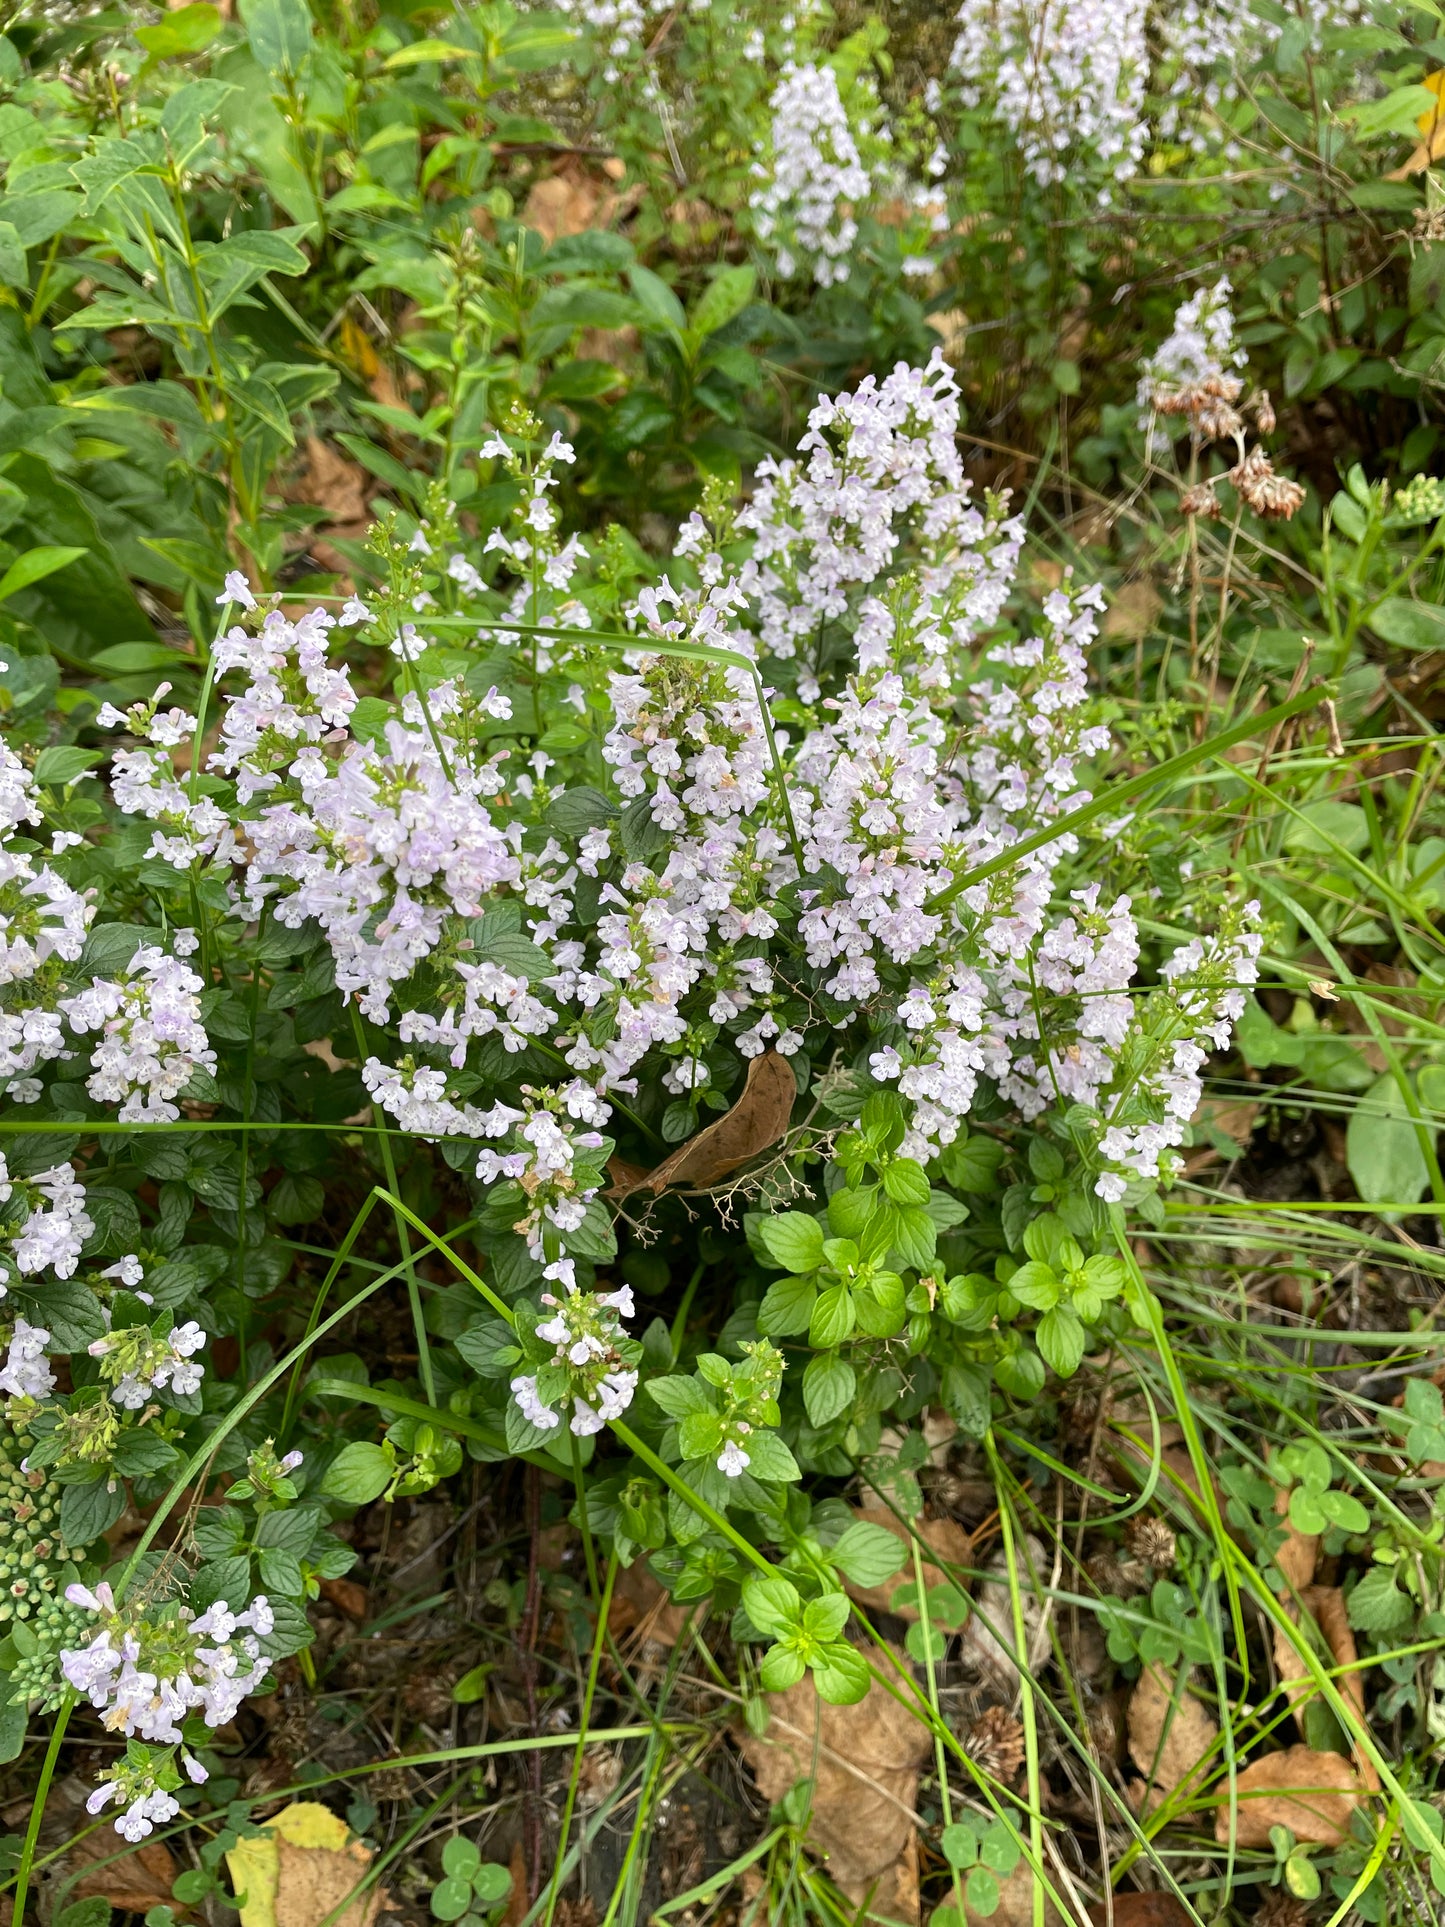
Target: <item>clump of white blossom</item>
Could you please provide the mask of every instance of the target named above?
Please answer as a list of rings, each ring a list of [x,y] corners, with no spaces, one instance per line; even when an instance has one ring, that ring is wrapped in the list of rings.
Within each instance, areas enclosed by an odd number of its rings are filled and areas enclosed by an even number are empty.
[[[847,279],[850,269],[848,257],[859,236],[854,209],[868,197],[873,183],[859,152],[832,66],[808,64],[786,70],[772,96],[771,161],[754,165],[758,183],[749,200],[756,234],[774,250],[778,273],[785,280],[806,272],[824,288]]]
[[[545,1432],[561,1424],[561,1412],[571,1405],[570,1429],[576,1436],[590,1436],[628,1409],[637,1386],[639,1347],[627,1338],[621,1322],[636,1316],[631,1288],[625,1285],[610,1293],[578,1289],[573,1263],[565,1258],[546,1268],[547,1280],[562,1287],[562,1297],[549,1290],[540,1297],[549,1315],[534,1326],[535,1341],[554,1350],[536,1371],[512,1377],[510,1388],[524,1419]]]
[[[1091,702],[1086,662],[1104,600],[1096,587],[1067,580],[1045,597],[1032,627],[999,635],[1024,536],[1004,497],[975,497],[959,457],[959,384],[940,355],[815,405],[796,460],[762,463],[747,510],[734,514],[715,492],[678,535],[675,564],[620,609],[636,648],[620,654],[594,646],[576,584],[597,558],[558,529],[556,479],[573,450],[517,410],[483,451],[521,485],[518,507],[485,546],[502,575],[503,617],[478,611],[477,640],[569,685],[578,715],[597,713],[611,793],[567,829],[551,814],[560,779],[546,750],[510,751],[493,730],[507,699],[460,676],[419,675],[436,573],[464,609],[483,578],[455,543],[450,509],[394,539],[411,581],[390,647],[404,662],[400,701],[379,734],[355,732],[356,693],[337,647],[340,629],[375,625],[362,605],[293,618],[228,584],[243,614],[217,647],[225,714],[211,769],[236,785],[209,847],[229,875],[234,914],[324,932],[340,987],[392,1040],[362,1066],[372,1099],[406,1131],[451,1140],[482,1186],[487,1223],[514,1234],[514,1282],[550,1285],[511,1385],[517,1410],[537,1427],[591,1433],[626,1409],[637,1378],[627,1293],[593,1292],[578,1270],[613,1249],[605,1187],[614,1112],[654,1082],[683,1107],[732,1090],[761,1051],[794,1056],[819,1028],[860,1040],[859,1071],[904,1100],[905,1154],[926,1160],[963,1130],[985,1082],[1026,1119],[1063,1100],[1093,1111],[1099,1195],[1169,1175],[1207,1051],[1225,1040],[1259,945],[1253,908],[1229,912],[1217,937],[1181,951],[1147,1000],[1136,989],[1140,941],[1131,900],[1086,877],[1116,827],[1040,836],[1092,794],[1091,766],[1111,741]],[[99,1351],[118,1397],[190,1383],[186,1328],[111,1334]],[[1156,404],[1234,363],[1233,337],[1208,297],[1150,366]],[[151,755],[118,768],[127,806],[152,814]],[[715,1455],[726,1476],[747,1469],[751,1418],[742,1413]],[[796,703],[790,727],[769,726],[754,673]],[[154,705],[131,711],[133,732],[154,741]],[[721,651],[712,660],[666,653],[677,644]],[[540,623],[557,633],[519,638],[510,624]],[[789,960],[801,949],[811,976],[804,991]]]
[[[120,1122],[172,1122],[181,1115],[174,1101],[197,1071],[213,1072],[217,1061],[199,1016],[203,980],[183,962],[151,944],[139,945],[125,974],[117,980],[93,978],[90,986],[72,997],[61,999],[58,1006],[74,1031],[99,1033],[86,1090],[99,1102],[118,1103]]]
[[[1012,133],[1028,171],[1043,186],[1062,184],[1082,172],[1102,199],[1137,171],[1149,138],[1143,107],[1149,78],[1148,0],[963,0],[951,62],[966,106],[986,109]]]
[[[92,1589],[76,1583],[66,1590],[67,1601],[96,1615],[96,1630],[86,1645],[62,1650],[59,1667],[68,1685],[100,1713],[106,1730],[168,1749],[179,1748],[181,1765],[192,1783],[204,1782],[206,1771],[182,1746],[184,1720],[196,1713],[213,1729],[233,1719],[243,1699],[258,1688],[268,1669],[258,1641],[272,1631],[275,1617],[264,1594],[237,1613],[220,1600],[198,1615],[185,1605],[173,1603],[138,1611],[117,1603],[110,1587],[103,1582]],[[113,1802],[123,1806],[115,1830],[136,1842],[178,1814],[172,1751],[157,1760],[145,1747],[117,1767],[91,1794],[86,1807],[94,1815]]]

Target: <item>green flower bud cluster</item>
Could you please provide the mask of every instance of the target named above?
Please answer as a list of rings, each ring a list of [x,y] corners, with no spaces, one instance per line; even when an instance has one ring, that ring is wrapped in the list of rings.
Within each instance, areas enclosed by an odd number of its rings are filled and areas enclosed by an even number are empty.
[[[26,1620],[57,1591],[58,1578],[66,1559],[59,1528],[61,1489],[45,1470],[22,1470],[28,1439],[0,1425],[0,1623]]]
[[[95,1633],[94,1615],[84,1607],[71,1604],[62,1594],[52,1593],[41,1598],[28,1622],[11,1632],[19,1658],[7,1681],[9,1699],[30,1705],[38,1702],[41,1711],[50,1711],[59,1705],[66,1688],[58,1664],[60,1652],[85,1646]]]
[[[1419,474],[1395,492],[1391,505],[1392,519],[1398,523],[1419,523],[1435,520],[1445,513],[1445,483],[1434,477]]]

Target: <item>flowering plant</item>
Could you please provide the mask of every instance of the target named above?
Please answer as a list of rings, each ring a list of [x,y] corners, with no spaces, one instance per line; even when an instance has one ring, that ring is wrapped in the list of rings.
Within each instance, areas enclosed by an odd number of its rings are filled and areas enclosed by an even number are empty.
[[[29,1700],[79,1693],[135,1745],[95,1796],[138,1838],[209,1770],[182,1731],[191,1711],[214,1729],[304,1637],[308,1591],[348,1562],[326,1521],[345,1506],[434,1484],[472,1451],[544,1454],[581,1473],[610,1427],[629,1458],[598,1486],[598,1529],[656,1552],[682,1594],[736,1587],[734,1508],[786,1539],[786,1493],[807,1469],[839,1473],[876,1448],[885,1422],[934,1406],[981,1434],[996,1402],[1031,1398],[1130,1303],[1111,1207],[1148,1199],[1184,1143],[1207,1050],[1226,1042],[1260,945],[1256,905],[1224,905],[1215,931],[1174,948],[1140,997],[1141,935],[1089,771],[1111,743],[1086,680],[1100,593],[1065,580],[1022,629],[1004,619],[1025,532],[1000,496],[975,502],[957,457],[958,387],[941,357],[816,406],[797,461],[767,462],[741,510],[714,486],[650,584],[560,530],[554,498],[573,449],[518,410],[486,447],[515,504],[474,561],[444,499],[375,533],[381,585],[366,598],[296,614],[235,575],[194,713],[147,698],[94,715],[115,740],[106,826],[32,874],[28,845],[10,859],[59,922],[33,927],[4,992],[9,1019],[32,1043],[9,1079],[11,1222],[7,1407],[29,1477],[61,1480],[57,1541],[84,1556],[133,1492],[170,1507],[208,1457],[231,1488],[194,1526],[189,1565],[73,1579],[16,1687]],[[369,1200],[392,1214],[415,1323],[420,1399],[400,1398],[382,1446],[333,1438],[286,1450],[298,1406],[271,1371],[238,1403],[208,1368],[219,1332],[241,1339],[292,1263],[284,1229],[320,1208],[294,1170],[262,1187],[250,1126],[298,1140],[329,1119],[381,1167]],[[690,1360],[660,1324],[635,1332],[651,1242],[667,1236],[672,1186],[745,1221],[747,1248],[721,1344]],[[834,1603],[805,1603],[792,1581],[748,1605],[755,1630],[783,1627],[771,1677],[816,1665],[824,1692],[860,1689]],[[159,917],[91,924],[108,839],[128,850]],[[431,1143],[450,1204],[427,1222],[406,1204],[396,1152]],[[424,1312],[412,1254],[417,1236],[452,1264],[462,1295],[441,1318]],[[67,794],[42,791],[11,756],[11,825],[63,822]],[[292,1358],[311,1352],[331,1273]]]

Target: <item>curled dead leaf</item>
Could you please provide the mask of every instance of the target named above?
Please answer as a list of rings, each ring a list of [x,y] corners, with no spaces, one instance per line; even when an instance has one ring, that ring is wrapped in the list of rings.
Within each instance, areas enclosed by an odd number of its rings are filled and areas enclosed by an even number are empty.
[[[310,435],[305,440],[303,461],[286,488],[286,499],[324,510],[323,520],[329,524],[360,524],[363,530],[371,523],[369,497],[376,487],[362,467],[316,435]]]
[[[919,1769],[931,1751],[927,1728],[875,1681],[863,1701],[846,1707],[820,1703],[810,1674],[787,1692],[765,1696],[771,1720],[764,1735],[742,1734],[739,1745],[765,1799],[779,1801],[797,1781],[812,1776],[816,1745],[817,1768],[808,1833],[808,1845],[825,1861],[830,1876],[850,1899],[860,1904],[872,1894],[864,1918],[916,1923],[920,1915],[915,1804]],[[875,1649],[870,1654],[884,1671],[892,1667],[890,1656]]]
[[[1339,1754],[1317,1752],[1302,1744],[1257,1759],[1239,1773],[1236,1783],[1237,1806],[1236,1841],[1242,1847],[1268,1847],[1270,1827],[1283,1824],[1301,1843],[1337,1846],[1346,1839],[1350,1816],[1358,1803],[1360,1788],[1353,1765]],[[1226,1796],[1217,1807],[1215,1829],[1217,1842],[1227,1842],[1230,1829],[1230,1801]]]
[[[974,1607],[964,1627],[958,1650],[961,1663],[977,1671],[998,1699],[1011,1699],[1019,1684],[1009,1562],[1001,1546],[989,1563],[974,1592]],[[1044,1624],[1045,1607],[1037,1585],[1047,1582],[1050,1566],[1042,1544],[1031,1535],[1025,1535],[1016,1555],[1023,1634],[1023,1655],[1031,1667],[1039,1663],[1039,1637]]]
[[[855,1511],[855,1520],[885,1529],[910,1550],[906,1563],[890,1578],[872,1587],[845,1582],[852,1599],[867,1611],[891,1611],[910,1623],[919,1619],[909,1529],[885,1508],[862,1508]],[[972,1556],[972,1537],[951,1517],[921,1518],[912,1525],[921,1543],[924,1583],[931,1589],[952,1577],[945,1567],[970,1565]]]
[[[787,1131],[798,1086],[789,1061],[773,1050],[752,1059],[742,1094],[729,1111],[691,1138],[651,1171],[639,1174],[638,1168],[614,1159],[608,1170],[613,1180],[606,1195],[619,1201],[638,1191],[650,1191],[655,1197],[670,1185],[684,1184],[699,1190],[722,1180],[779,1141]]]
[[[1131,1694],[1126,1715],[1130,1756],[1152,1790],[1159,1795],[1167,1794],[1192,1774],[1207,1757],[1218,1735],[1218,1726],[1195,1696],[1179,1689],[1173,1673],[1154,1663],[1145,1667]]]
[[[366,1588],[356,1581],[342,1578],[320,1581],[320,1595],[345,1617],[355,1621],[363,1621],[367,1616],[369,1600]]]

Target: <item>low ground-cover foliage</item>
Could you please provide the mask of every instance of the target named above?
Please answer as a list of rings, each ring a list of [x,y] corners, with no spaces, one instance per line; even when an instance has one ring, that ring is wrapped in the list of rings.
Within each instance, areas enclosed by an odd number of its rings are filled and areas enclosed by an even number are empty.
[[[1045,1920],[1151,1896],[1159,1918],[1423,1919],[1445,1887],[1435,1755],[1442,1729],[1439,1352],[1442,858],[1435,687],[1440,625],[1438,47],[1428,9],[1363,5],[1325,23],[1265,6],[964,7],[956,22],[726,6],[339,10],[197,3],[163,15],[21,16],[0,41],[0,560],[0,1342],[1,1751],[36,1798],[5,1866],[21,1911],[69,1847],[62,1782],[112,1840],[195,1843],[167,1899],[217,1919],[290,1861],[256,1825],[280,1787],[346,1785],[355,1879],[444,1920],[674,1917]],[[734,1706],[773,1820],[658,1871],[651,1841]],[[339,1614],[445,1647],[437,1682],[410,1678],[383,1741]],[[884,1816],[840,1825],[822,1764],[869,1733]],[[392,1521],[446,1518],[428,1597],[384,1578]],[[588,1857],[616,1834],[610,1885]]]

